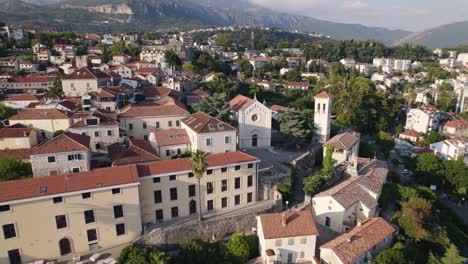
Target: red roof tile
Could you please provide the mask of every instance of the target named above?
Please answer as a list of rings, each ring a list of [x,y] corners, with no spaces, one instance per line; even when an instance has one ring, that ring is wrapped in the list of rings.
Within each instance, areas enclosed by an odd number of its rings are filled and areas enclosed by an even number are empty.
[[[232,110],[233,109],[234,111],[238,111],[243,109],[250,105],[253,101],[253,99],[251,99],[242,95],[237,95],[236,97],[231,100],[230,100],[229,104]]]
[[[83,68],[78,69],[71,74],[67,75],[64,76],[63,79],[95,79],[95,80],[108,78],[112,77],[110,75],[99,70],[93,70],[87,67],[83,67]]]
[[[124,145],[119,143],[114,143],[108,147],[109,153],[113,166],[117,166],[136,163],[140,163],[157,161],[160,159],[155,151],[151,147],[150,143],[144,140],[134,139],[129,139],[128,145]]]
[[[190,116],[181,120],[185,125],[194,131],[198,133],[206,133],[226,131],[233,131],[237,129],[222,121],[207,114],[202,112],[198,112]]]
[[[44,196],[64,194],[69,192],[73,192],[120,185],[135,183],[139,182],[137,169],[135,165],[98,169],[90,171],[71,174],[44,177],[4,182],[0,182],[0,202],[5,202]],[[46,190],[41,193],[41,189]]]
[[[32,128],[23,126],[21,127],[10,126],[10,127],[0,129],[0,138],[12,138],[25,137],[29,137],[32,130]]]
[[[190,144],[190,140],[185,129],[172,129],[168,130],[157,130],[154,132],[150,132],[154,134],[155,138],[157,147],[158,146],[180,145],[183,144]]]
[[[29,160],[30,158],[30,150],[32,149],[26,148],[24,149],[10,149],[0,150],[0,157],[11,157],[20,159],[25,160]]]
[[[265,239],[270,239],[303,236],[318,235],[319,233],[312,215],[310,208],[306,208],[305,210],[301,211],[295,211],[279,213],[266,214],[260,215],[260,220],[262,227],[263,232]],[[286,225],[283,225],[283,217],[285,217]]]
[[[85,135],[76,134],[68,132],[65,133],[47,141],[40,144],[31,149],[31,155],[35,155],[51,153],[56,153],[74,151],[89,150],[90,137]]]
[[[343,263],[351,263],[374,247],[376,245],[383,240],[394,233],[397,230],[382,218],[378,217],[379,218],[371,218],[366,220],[359,226],[357,226],[350,231],[341,235],[338,237],[321,246],[320,249],[331,249]]]
[[[138,169],[140,177],[163,174],[174,173],[182,171],[190,171],[192,167],[191,158],[181,158],[179,159],[162,161],[138,165]],[[208,155],[207,160],[208,167],[215,167],[239,163],[260,161],[257,158],[245,153],[238,151],[235,152],[232,152],[216,154]]]
[[[325,92],[322,92],[313,97],[316,98],[332,98],[334,97],[330,94]]]
[[[28,109],[24,109],[17,114],[9,118],[9,120],[38,120],[59,119],[69,119],[69,116],[61,111],[60,111],[56,109],[46,109],[26,108]]]
[[[187,115],[190,113],[182,107],[172,102],[168,102],[163,105],[159,105],[154,103],[131,105],[125,107],[121,111],[119,118],[132,117],[160,116],[183,115]]]
[[[457,128],[468,127],[468,122],[463,120],[454,120],[456,121],[451,121],[447,122],[444,126],[446,127]]]
[[[7,97],[2,101],[39,101],[39,98],[35,97],[37,96],[26,94],[22,94],[24,95],[12,95]]]

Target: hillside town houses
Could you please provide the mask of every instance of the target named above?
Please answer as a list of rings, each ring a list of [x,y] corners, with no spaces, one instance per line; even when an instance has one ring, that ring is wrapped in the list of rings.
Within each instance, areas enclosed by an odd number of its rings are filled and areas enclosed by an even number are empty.
[[[159,35],[155,40],[138,34],[80,34],[71,42],[64,37],[52,43],[37,41],[30,47],[32,59],[9,58],[0,62],[0,104],[12,112],[0,122],[0,158],[15,158],[31,165],[32,178],[0,182],[0,263],[39,263],[43,260],[69,261],[85,255],[97,254],[138,241],[145,236],[186,226],[203,226],[196,219],[197,214],[209,220],[203,233],[210,234],[210,241],[222,240],[238,230],[231,230],[217,237],[216,228],[210,229],[210,222],[226,221],[226,231],[231,227],[229,218],[251,217],[249,221],[238,221],[239,227],[247,222],[252,226],[241,231],[258,236],[258,263],[369,263],[381,251],[392,246],[394,237],[400,230],[383,214],[379,201],[385,185],[391,182],[390,163],[378,159],[378,153],[363,155],[370,145],[380,145],[370,138],[370,132],[352,129],[336,116],[336,107],[346,105],[347,101],[327,84],[317,90],[317,83],[330,78],[328,70],[335,66],[369,80],[371,90],[381,94],[383,98],[398,98],[398,115],[390,117],[405,125],[391,130],[396,153],[412,157],[423,154],[430,154],[442,159],[468,161],[468,74],[460,69],[468,64],[468,54],[454,54],[445,59],[439,51],[439,64],[449,72],[457,71],[457,77],[440,79],[429,84],[424,82],[430,75],[419,61],[396,57],[378,57],[365,61],[343,56],[333,62],[307,55],[304,50],[295,47],[259,50],[254,44],[241,50],[216,44],[216,35],[199,42],[195,32],[234,31],[250,27],[222,27]],[[303,193],[303,177],[316,173],[327,153],[331,155],[333,174],[317,191]],[[283,116],[289,114],[295,122],[289,129],[298,134],[307,128],[311,134],[297,141],[286,135]],[[2,32],[15,39],[27,38],[29,31],[4,27]],[[206,154],[202,174],[194,174],[195,155],[201,152]],[[422,146],[422,141],[439,132],[444,139]],[[117,43],[125,48],[121,51],[111,51]],[[439,99],[448,96],[447,110]],[[325,38],[319,32],[307,36]],[[226,98],[223,102],[214,102],[213,98]],[[293,96],[299,96],[300,100],[293,102]],[[300,114],[308,117],[298,121]],[[411,83],[411,89],[401,87]]]

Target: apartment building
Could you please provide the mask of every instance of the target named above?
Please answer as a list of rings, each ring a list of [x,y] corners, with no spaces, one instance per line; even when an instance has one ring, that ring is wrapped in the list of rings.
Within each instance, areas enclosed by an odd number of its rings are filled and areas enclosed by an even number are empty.
[[[108,248],[131,242],[141,234],[140,204],[138,187],[139,183],[138,172],[135,165],[116,168],[107,168],[73,174],[4,182],[0,183],[0,257],[1,263],[28,263],[38,260],[69,260],[75,254],[82,255],[92,253],[96,250]]]
[[[453,138],[434,143],[430,145],[430,149],[443,158],[451,160],[456,160],[461,157],[468,162],[468,139],[462,138]]]
[[[68,130],[70,132],[83,135],[86,135],[90,137],[90,147],[93,152],[107,152],[107,147],[112,144],[120,141],[119,130],[119,123],[114,119],[110,116],[97,110],[95,111],[85,111],[77,112],[73,114],[73,123]]]
[[[120,112],[119,116],[120,126],[122,129],[126,130],[128,137],[133,137],[139,139],[143,139],[148,140],[150,132],[156,129],[165,129],[180,128],[182,119],[189,116],[189,112],[181,106],[171,101],[170,101],[160,103],[154,102],[145,102],[124,107]]]
[[[20,76],[14,77],[9,79],[5,82],[0,83],[0,88],[7,90],[8,94],[43,94],[51,88],[56,78],[53,76],[49,76],[45,74],[39,73],[34,73],[29,75],[24,76]]]
[[[90,164],[91,154],[89,147],[90,139],[88,136],[66,132],[61,135],[40,144],[31,149],[31,155],[30,155],[33,173],[33,177],[39,177],[69,173],[74,173],[84,171],[89,171],[91,168]]]
[[[345,232],[356,226],[359,221],[363,221],[370,217],[374,217],[377,209],[378,199],[380,195],[388,173],[388,169],[385,161],[362,159],[358,159],[357,166],[358,176],[352,176],[348,179],[335,186],[316,195],[312,198],[313,212],[317,223],[339,233]]]
[[[438,131],[441,125],[444,118],[443,114],[438,110],[432,106],[428,105],[417,108],[411,109],[408,111],[407,116],[405,127],[406,131],[411,129],[424,134],[427,134],[434,131]]]
[[[190,157],[137,165],[141,181],[140,192],[142,219],[143,224],[149,224],[167,221],[176,221],[194,215],[198,212],[198,195],[201,195],[201,206],[202,214],[212,214],[237,210],[253,204],[257,201],[257,165],[261,160],[242,152],[231,152],[227,153],[215,154],[207,156],[207,169],[201,180],[200,194],[198,191],[197,180],[191,171],[192,166]]]
[[[373,259],[382,250],[390,246],[396,229],[382,218],[378,217],[379,218],[371,218],[364,221],[348,232],[343,234],[321,246],[320,249],[320,263],[335,264],[362,263],[367,263]]]
[[[24,95],[15,95],[6,97],[5,99],[1,101],[2,104],[8,107],[15,109],[21,109],[25,108],[32,103],[39,103],[39,98],[34,95],[26,94],[22,94]]]
[[[259,239],[259,251],[264,263],[275,263],[279,264],[294,263],[315,263],[314,260],[316,245],[316,240],[319,233],[312,214],[310,208],[306,208],[302,211],[288,211],[280,213],[265,214],[257,216],[257,232]]]
[[[198,112],[190,116],[181,120],[182,124],[181,128],[186,130],[186,132],[191,143],[191,150],[193,151],[200,150],[212,154],[234,151],[238,150],[236,141],[237,133],[237,129],[228,124],[205,113],[201,112]]]
[[[9,123],[12,124],[18,123],[35,129],[39,137],[39,140],[50,139],[53,137],[54,133],[60,130],[64,131],[68,129],[72,124],[72,120],[70,116],[66,113],[56,109],[44,109],[26,108],[21,111],[15,115],[9,118]]]
[[[91,105],[96,108],[110,112],[112,112],[116,111],[118,104],[117,100],[118,94],[110,90],[105,89],[103,88],[97,93],[92,93],[91,96]]]
[[[83,67],[74,71],[72,74],[66,75],[62,78],[62,86],[65,96],[81,96],[95,92],[99,92],[100,87],[112,84],[112,79],[110,75],[99,70],[93,70],[87,67]]]
[[[457,137],[468,137],[468,121],[462,120],[456,120],[454,121],[450,121],[444,124],[443,131],[444,134]]]

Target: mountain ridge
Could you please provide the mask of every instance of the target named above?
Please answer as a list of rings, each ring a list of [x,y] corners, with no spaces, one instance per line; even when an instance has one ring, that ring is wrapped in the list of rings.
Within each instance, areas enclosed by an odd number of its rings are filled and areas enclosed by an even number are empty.
[[[357,24],[349,24],[332,22],[299,15],[295,15],[276,11],[257,5],[253,4],[246,0],[198,0],[92,0],[28,0],[26,4],[20,0],[7,0],[0,4],[0,15],[7,23],[27,26],[52,27],[58,30],[91,31],[101,32],[142,31],[155,31],[155,25],[162,30],[169,30],[194,28],[208,26],[266,26],[306,32],[318,32],[330,36],[335,39],[371,39],[390,44],[407,36],[410,32],[402,30],[393,30],[377,27],[369,27]],[[100,7],[113,4],[126,5],[133,11],[116,13],[95,12],[97,10],[112,10],[112,7]],[[38,3],[41,5],[27,6],[32,3]],[[17,2],[13,6],[11,2]]]

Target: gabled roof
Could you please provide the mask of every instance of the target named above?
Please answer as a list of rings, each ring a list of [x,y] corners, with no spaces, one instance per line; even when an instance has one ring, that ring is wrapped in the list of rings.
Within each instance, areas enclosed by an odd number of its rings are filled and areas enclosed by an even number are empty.
[[[180,159],[167,160],[156,162],[141,164],[138,165],[138,169],[140,177],[181,172],[187,171],[191,171],[192,165],[191,158],[178,158]],[[259,160],[255,157],[240,151],[232,152],[214,154],[208,155],[207,162],[208,168],[223,166],[247,162],[259,162]]]
[[[422,137],[423,135],[423,134],[419,132],[412,129],[407,129],[409,130],[406,130],[399,135],[401,135],[413,137]]]
[[[163,87],[156,87],[152,86],[154,87],[149,87],[144,90],[144,93],[145,97],[164,97],[169,96],[173,98],[178,99],[180,95],[180,92],[173,90],[169,88]]]
[[[90,137],[85,135],[76,134],[74,133],[66,132],[54,138],[40,144],[31,149],[31,155],[35,155],[52,153],[56,153],[76,151],[84,151],[89,150]]]
[[[86,119],[91,118],[95,118],[99,119],[99,124],[97,124],[97,126],[110,125],[118,125],[119,123],[109,114],[105,114],[98,110],[94,110],[96,111],[82,111],[74,113],[73,118],[75,123],[69,127],[71,128],[75,128],[88,127],[88,124],[86,123]]]
[[[188,144],[190,143],[190,139],[185,129],[174,129],[164,130],[160,129],[150,133],[154,133],[156,144],[156,146],[166,146],[175,145]]]
[[[382,218],[378,217],[376,218],[370,218],[366,220],[359,226],[354,227],[351,231],[343,234],[321,246],[320,249],[329,249],[333,251],[341,261],[343,263],[351,263],[361,256],[362,256],[380,242],[394,233],[397,230]]]
[[[289,110],[289,108],[284,106],[278,105],[272,105],[271,108],[272,111],[277,112],[283,112]]]
[[[118,167],[104,168],[78,173],[61,175],[11,181],[0,182],[0,202],[5,202],[44,196],[65,194],[71,192],[81,191],[127,184],[139,183],[138,172],[135,165]]]
[[[385,182],[388,171],[387,165],[384,161],[374,160],[366,161],[358,172],[359,176],[354,176],[329,189],[317,194],[313,197],[326,197],[330,196],[336,200],[339,204],[345,208],[348,208],[358,202],[363,203],[367,208],[371,209],[377,207],[377,200],[370,195],[369,191],[379,195]]]
[[[149,142],[144,140],[134,139],[130,138],[127,145],[123,145],[119,143],[114,143],[108,147],[109,153],[113,166],[117,166],[136,163],[140,163],[156,161],[160,160],[156,152],[152,148]]]
[[[187,110],[171,101],[167,101],[162,105],[155,103],[142,103],[134,105],[129,105],[123,108],[118,118],[133,117],[161,116],[182,115],[188,115],[189,113]]]
[[[65,79],[93,79],[95,80],[108,78],[112,77],[110,75],[99,70],[93,70],[87,67],[82,67],[82,68],[75,70],[72,74],[66,75],[62,78]]]
[[[330,99],[334,97],[330,94],[325,92],[322,92],[313,97],[316,98],[321,98],[325,99],[330,98]]]
[[[8,149],[0,150],[0,157],[5,157],[16,158],[24,160],[29,160],[30,158],[30,153],[31,149],[29,148],[25,148],[21,149]]]
[[[21,111],[15,115],[9,118],[9,120],[39,120],[60,119],[69,119],[69,116],[63,112],[59,110],[55,109],[42,109],[30,108],[26,108]]]
[[[26,94],[22,94],[24,95],[14,95],[8,96],[2,101],[39,101],[39,98],[35,97],[37,96]]]
[[[239,94],[231,100],[230,99],[229,105],[234,111],[238,111],[244,109],[250,105],[254,100]]]
[[[332,146],[336,149],[343,150],[349,150],[352,146],[358,142],[360,137],[359,133],[358,133],[354,131],[348,131],[337,135],[332,138],[324,144],[325,148],[327,146]]]
[[[265,239],[288,238],[288,237],[307,236],[318,235],[319,233],[317,228],[312,214],[310,208],[306,208],[302,211],[295,211],[279,213],[264,214],[259,216],[262,227],[263,232]],[[283,225],[283,218],[284,216],[285,225]]]
[[[198,112],[194,114],[181,120],[184,124],[197,133],[208,133],[215,132],[230,131],[234,131],[237,129],[226,123],[203,112]]]
[[[25,137],[29,137],[32,130],[33,129],[20,124],[16,124],[14,125],[9,127],[3,128],[0,129],[0,138],[14,138]]]
[[[453,121],[450,121],[445,124],[444,127],[459,128],[468,127],[468,122],[463,120],[457,120]]]

